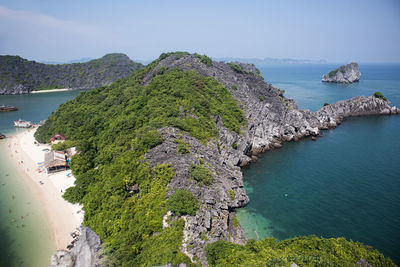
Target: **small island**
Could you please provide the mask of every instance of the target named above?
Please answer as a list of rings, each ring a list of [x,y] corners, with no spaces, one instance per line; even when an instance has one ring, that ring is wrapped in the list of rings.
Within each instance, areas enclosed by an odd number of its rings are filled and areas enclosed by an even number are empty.
[[[341,66],[335,70],[332,71],[327,74],[322,75],[322,82],[344,83],[351,83],[356,82],[360,80],[361,74],[358,68],[358,64],[353,62],[349,64]]]

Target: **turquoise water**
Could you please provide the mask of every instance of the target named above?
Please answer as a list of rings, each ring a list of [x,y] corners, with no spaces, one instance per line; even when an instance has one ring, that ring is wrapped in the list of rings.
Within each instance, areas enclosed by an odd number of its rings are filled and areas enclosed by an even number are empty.
[[[5,155],[7,148],[4,140],[0,140],[0,237],[0,266],[30,266],[34,267],[41,266],[48,266],[51,254],[55,252],[56,247],[52,232],[46,216],[37,196],[29,188],[21,170],[14,169],[12,164]],[[20,118],[37,123],[41,120],[46,119],[59,105],[76,96],[80,91],[71,91],[67,92],[60,92],[12,96],[0,96],[0,105],[16,105],[20,109],[15,112],[0,113],[0,132],[9,136],[15,134],[18,130],[13,128],[12,122]]]
[[[400,116],[373,116],[347,119],[335,129],[324,131],[322,136],[315,142],[308,139],[295,143],[287,143],[280,149],[265,153],[259,161],[244,171],[245,186],[251,201],[248,206],[238,211],[238,218],[245,231],[247,237],[259,239],[270,235],[280,240],[296,236],[313,234],[324,237],[343,237],[371,245],[400,264]],[[316,111],[325,102],[333,103],[338,100],[360,95],[370,96],[374,91],[380,91],[391,100],[394,105],[400,106],[400,65],[361,65],[362,79],[358,84],[346,85],[324,84],[320,82],[321,76],[336,67],[331,65],[312,65],[296,66],[274,66],[260,67],[265,80],[286,91],[285,95],[296,99],[300,108]]]

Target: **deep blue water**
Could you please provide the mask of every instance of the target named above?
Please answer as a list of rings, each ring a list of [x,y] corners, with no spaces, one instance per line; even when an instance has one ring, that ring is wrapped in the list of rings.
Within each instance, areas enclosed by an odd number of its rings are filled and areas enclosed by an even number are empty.
[[[282,148],[263,154],[261,159],[244,172],[245,186],[251,201],[248,206],[238,211],[238,218],[248,237],[259,239],[270,235],[280,240],[301,235],[312,235],[327,237],[343,237],[371,245],[400,264],[400,115],[349,118],[334,130],[323,131],[323,136],[314,141],[307,139],[294,143],[285,143]],[[395,106],[400,106],[400,65],[359,65],[362,75],[361,82],[349,85],[326,84],[321,82],[321,75],[337,67],[336,65],[282,65],[278,66],[259,66],[266,81],[284,90],[287,97],[296,99],[300,108],[314,111],[320,108],[324,102],[331,103],[358,95],[368,96],[380,90]]]

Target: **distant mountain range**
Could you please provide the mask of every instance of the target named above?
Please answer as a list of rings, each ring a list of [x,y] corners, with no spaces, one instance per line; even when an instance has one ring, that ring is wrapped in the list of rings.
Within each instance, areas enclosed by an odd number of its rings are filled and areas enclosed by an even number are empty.
[[[142,64],[132,61],[127,55],[115,53],[116,54],[108,54],[101,58],[82,63],[63,64],[61,65],[45,64],[27,60],[18,56],[0,56],[0,94],[21,94],[28,93],[34,90],[53,89],[60,88],[83,89],[90,89],[110,84],[115,80],[126,77],[136,70],[144,67]]]
[[[232,62],[236,61],[238,62],[256,64],[260,64],[258,65],[265,64],[322,64],[327,63],[327,61],[322,59],[320,60],[299,59],[283,58],[268,58],[270,57],[262,59],[254,58],[212,58],[217,61]]]

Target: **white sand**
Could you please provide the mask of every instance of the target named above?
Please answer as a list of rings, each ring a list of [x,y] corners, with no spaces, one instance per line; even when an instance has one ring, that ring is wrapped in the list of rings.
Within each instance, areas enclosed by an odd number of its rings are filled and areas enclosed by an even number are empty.
[[[83,220],[83,212],[80,205],[76,204],[71,204],[63,199],[62,195],[68,187],[73,186],[75,179],[72,175],[68,177],[65,175],[71,171],[65,171],[48,175],[37,171],[37,163],[44,161],[44,148],[51,148],[47,145],[35,145],[34,133],[37,129],[29,129],[7,139],[8,155],[14,160],[16,168],[22,168],[27,175],[23,178],[27,181],[27,186],[30,186],[33,192],[38,195],[41,202],[53,229],[54,235],[56,241],[57,249],[64,249],[69,245],[72,240],[70,233],[75,231],[81,224]]]
[[[69,91],[74,89],[70,89],[64,88],[66,89],[56,89],[42,90],[36,91],[32,91],[30,92],[34,94],[37,93],[43,93],[54,92]]]

